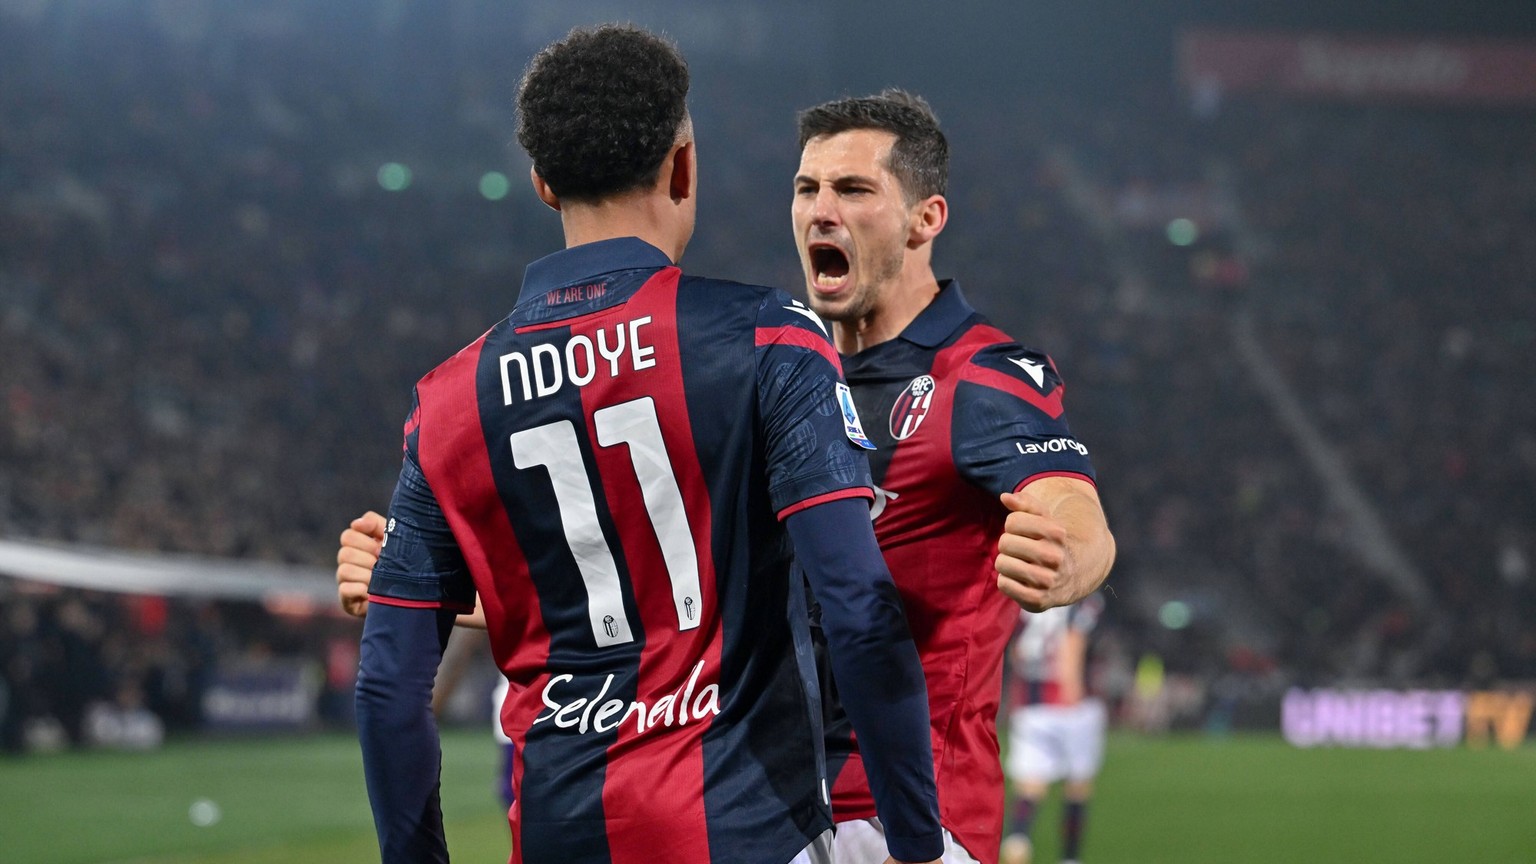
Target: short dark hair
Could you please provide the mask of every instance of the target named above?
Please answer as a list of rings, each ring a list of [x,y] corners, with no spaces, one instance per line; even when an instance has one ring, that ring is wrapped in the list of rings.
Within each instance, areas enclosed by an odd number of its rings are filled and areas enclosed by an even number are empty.
[[[532,59],[520,83],[517,98],[519,119],[517,139],[532,159],[536,171],[558,197],[596,202],[652,183],[687,118],[688,67],[678,48],[663,38],[631,25],[605,25],[591,29],[575,28],[565,38],[546,47]]]
[[[898,180],[909,202],[946,192],[947,187],[949,154],[947,141],[929,104],[920,96],[895,88],[887,88],[877,95],[833,100],[802,111],[798,114],[799,145],[802,150],[811,139],[854,130],[871,129],[893,133],[896,137],[887,167]]]

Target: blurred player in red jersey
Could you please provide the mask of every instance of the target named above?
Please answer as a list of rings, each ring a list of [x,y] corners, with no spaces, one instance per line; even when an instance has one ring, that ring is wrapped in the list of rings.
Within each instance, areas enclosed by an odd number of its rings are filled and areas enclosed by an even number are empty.
[[[519,141],[534,159],[531,179],[539,199],[560,213],[566,248],[529,264],[512,313],[418,381],[404,433],[404,459],[369,583],[356,696],[365,779],[384,862],[447,861],[437,790],[440,756],[430,706],[433,678],[455,616],[479,610],[509,690],[499,715],[514,748],[513,862],[568,864],[786,862],[803,853],[824,861],[831,824],[803,585],[790,571],[791,551],[823,613],[828,648],[867,758],[892,860],[931,861],[942,852],[922,668],[895,589],[868,522],[869,478],[865,439],[826,329],[798,302],[776,289],[691,276],[675,266],[695,229],[697,154],[686,106],[689,72],[675,46],[631,26],[576,30],[534,57],[518,91]]]
[[[1103,757],[1106,716],[1104,703],[1088,694],[1086,683],[1088,638],[1102,612],[1103,602],[1098,596],[1089,596],[1076,605],[1021,615],[1020,629],[1012,644],[1011,709],[1009,713],[1009,753],[1005,769],[1015,792],[1015,803],[1003,845],[1002,864],[1028,864],[1031,857],[1031,831],[1036,811],[1052,783],[1062,781],[1064,802],[1062,834],[1063,864],[1075,864],[1079,860],[1087,807]]]

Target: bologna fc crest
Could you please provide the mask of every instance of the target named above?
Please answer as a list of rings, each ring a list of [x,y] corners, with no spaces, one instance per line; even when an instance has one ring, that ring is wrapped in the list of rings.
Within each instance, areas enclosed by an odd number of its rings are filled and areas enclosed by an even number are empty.
[[[899,441],[907,438],[916,432],[928,412],[936,386],[934,379],[926,374],[912,380],[895,401],[890,417],[889,429],[894,439]]]

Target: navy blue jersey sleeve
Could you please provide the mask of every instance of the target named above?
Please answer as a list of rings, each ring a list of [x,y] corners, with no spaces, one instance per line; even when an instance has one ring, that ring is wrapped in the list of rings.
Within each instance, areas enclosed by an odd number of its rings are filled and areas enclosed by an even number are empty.
[[[820,609],[821,624],[841,704],[855,730],[890,854],[905,861],[938,859],[943,850],[930,738],[930,718],[924,674],[899,595],[880,552],[863,500],[827,501],[787,516],[786,522],[799,566],[804,570]]]
[[[430,706],[434,677],[455,618],[449,611],[373,605],[365,621],[355,693],[358,732],[369,798],[383,863],[448,862],[439,798],[440,746]]]
[[[971,359],[956,390],[952,432],[952,454],[959,473],[971,483],[994,494],[1014,491],[1035,478],[1053,475],[1075,475],[1093,483],[1095,474],[1087,448],[1073,436],[1066,419],[1063,403],[1064,388],[1053,362],[1045,355],[1012,343],[999,343],[979,350]]]
[[[873,497],[873,485],[864,449],[874,449],[862,428],[837,355],[824,324],[806,306],[778,289],[768,293],[758,310],[755,338],[757,371],[758,419],[766,446],[770,501],[781,518],[816,503],[841,497]]]
[[[384,542],[369,585],[370,600],[389,605],[440,608],[462,613],[474,611],[475,591],[470,573],[444,514],[421,469],[416,456],[417,430],[413,424],[417,415],[413,410],[412,421],[407,423],[405,452],[400,475],[389,509]]]

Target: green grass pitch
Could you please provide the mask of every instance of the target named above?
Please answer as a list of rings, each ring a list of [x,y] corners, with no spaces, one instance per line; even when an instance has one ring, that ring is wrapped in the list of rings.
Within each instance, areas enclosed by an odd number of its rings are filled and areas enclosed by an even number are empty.
[[[1085,860],[1097,864],[1324,862],[1473,862],[1495,864],[1536,861],[1536,749],[1401,751],[1293,750],[1274,737],[1151,739],[1114,735],[1085,834]],[[175,743],[152,754],[80,753],[0,759],[0,860],[17,864],[193,864],[310,864],[377,860],[356,742],[345,734],[312,737]],[[476,731],[450,731],[444,738],[444,807],[453,858],[461,863],[506,861],[506,827],[492,791],[497,754],[490,737]],[[1058,809],[1052,801],[1036,823],[1037,864],[1055,862]],[[221,818],[204,828],[193,824],[189,809],[198,798],[215,802]]]

